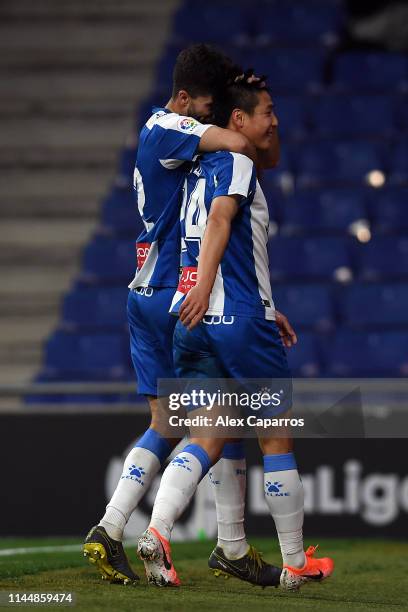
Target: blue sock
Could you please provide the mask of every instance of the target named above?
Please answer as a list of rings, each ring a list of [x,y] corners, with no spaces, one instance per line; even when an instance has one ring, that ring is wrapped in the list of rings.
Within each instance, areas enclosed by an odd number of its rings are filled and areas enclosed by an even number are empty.
[[[158,458],[161,464],[163,463],[166,458],[170,455],[172,449],[168,441],[164,438],[158,432],[151,428],[149,428],[139,439],[135,445],[135,447],[139,447],[144,448],[150,451],[155,454]]]

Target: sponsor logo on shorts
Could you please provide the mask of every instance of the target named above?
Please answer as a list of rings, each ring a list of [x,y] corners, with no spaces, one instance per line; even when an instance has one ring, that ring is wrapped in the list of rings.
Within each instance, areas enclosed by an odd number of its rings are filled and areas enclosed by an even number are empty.
[[[135,291],[138,295],[142,295],[146,297],[150,297],[153,295],[154,291],[155,290],[151,287],[146,287],[142,286],[136,288]]]
[[[219,324],[229,325],[233,324],[235,319],[234,316],[209,315],[206,315],[203,319],[203,323],[209,325],[221,325]]]

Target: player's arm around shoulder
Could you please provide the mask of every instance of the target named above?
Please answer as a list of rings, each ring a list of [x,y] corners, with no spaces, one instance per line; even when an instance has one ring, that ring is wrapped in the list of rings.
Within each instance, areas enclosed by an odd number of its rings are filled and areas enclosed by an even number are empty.
[[[250,158],[251,160],[256,161],[257,157],[256,149],[243,134],[229,129],[225,129],[212,125],[201,137],[198,151],[204,153],[204,152],[227,151],[244,155]]]

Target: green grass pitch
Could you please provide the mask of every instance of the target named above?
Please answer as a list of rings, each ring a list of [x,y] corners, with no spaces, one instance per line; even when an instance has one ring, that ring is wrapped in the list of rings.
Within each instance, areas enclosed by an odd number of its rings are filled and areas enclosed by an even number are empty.
[[[0,591],[55,592],[71,591],[77,595],[75,608],[90,612],[104,610],[121,611],[182,612],[273,610],[293,612],[297,610],[342,611],[408,610],[408,543],[379,540],[319,539],[321,556],[332,555],[336,565],[334,576],[322,584],[308,584],[298,593],[286,593],[278,589],[253,587],[234,579],[215,578],[207,569],[206,563],[213,542],[177,543],[173,544],[173,558],[182,582],[180,589],[147,587],[141,563],[136,557],[134,546],[127,549],[131,562],[141,577],[141,583],[135,587],[112,585],[101,580],[92,567],[87,564],[79,548],[79,540],[66,539],[4,540],[0,543]],[[20,547],[48,546],[78,544],[78,551],[32,552],[3,556],[1,550]],[[280,557],[276,539],[251,539],[267,560],[279,562]],[[57,610],[63,607],[47,606],[47,610]],[[308,537],[307,544],[316,542]]]

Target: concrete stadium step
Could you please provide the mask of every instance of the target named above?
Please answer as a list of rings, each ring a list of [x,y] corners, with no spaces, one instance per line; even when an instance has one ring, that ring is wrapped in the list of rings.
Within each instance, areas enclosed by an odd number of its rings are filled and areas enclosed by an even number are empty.
[[[115,100],[118,96],[121,100],[128,99],[130,109],[149,91],[152,83],[152,72],[147,66],[137,70],[129,68],[97,71],[87,69],[80,72],[74,70],[62,72],[54,69],[45,73],[35,74],[31,71],[19,74],[14,71],[6,77],[4,73],[0,73],[0,97],[9,104],[11,99],[22,98],[31,104],[38,103],[44,100],[57,102],[63,98],[67,101],[74,100],[78,103],[93,103],[97,107],[99,99],[108,100]]]
[[[8,264],[23,264],[28,261],[37,265],[47,265],[51,257],[54,264],[63,265],[68,265],[71,261],[79,262],[81,253],[81,249],[66,245],[54,245],[52,249],[46,244],[37,246],[33,245],[23,245],[19,244],[11,247],[0,245],[0,266],[4,266]]]
[[[0,226],[0,265],[28,262],[47,265],[48,261],[52,260],[53,264],[68,264],[74,261],[78,262],[84,245],[90,237],[95,227],[95,221],[82,219],[67,219],[49,220],[25,219],[23,220],[3,220]]]
[[[57,324],[62,301],[78,274],[82,249],[98,222],[101,203],[115,180],[119,150],[133,129],[138,106],[151,91],[154,80],[154,67],[169,33],[172,13],[181,0],[156,0],[150,3],[132,0],[3,0],[0,4],[0,275],[0,384],[29,381],[40,369],[46,340]],[[161,105],[168,100],[156,100]]]
[[[12,169],[15,168],[29,168],[33,169],[38,168],[72,169],[77,168],[82,169],[86,168],[110,170],[116,163],[118,156],[118,151],[109,147],[73,147],[61,145],[61,147],[46,146],[26,148],[24,146],[16,147],[2,147],[0,150],[0,168]]]
[[[0,166],[4,168],[23,167],[75,167],[79,168],[83,167],[106,168],[108,171],[116,165],[119,150],[125,143],[125,137],[131,127],[132,121],[127,117],[112,119],[61,119],[63,118],[11,119],[4,124],[0,132]]]
[[[112,119],[108,122],[101,119],[50,119],[46,118],[10,120],[3,125],[0,134],[0,151],[5,152],[15,150],[19,148],[30,149],[51,149],[58,150],[63,149],[80,150],[117,149],[125,144],[126,134],[130,127],[128,117],[116,119]]]
[[[180,3],[180,0],[154,0],[154,2],[143,2],[132,0],[89,0],[85,2],[78,0],[41,0],[34,2],[30,0],[2,0],[0,7],[0,17],[11,19],[31,19],[35,18],[46,19],[52,19],[65,17],[75,17],[83,19],[96,18],[103,19],[117,17],[121,17],[125,19],[140,17],[147,14],[157,16],[167,14]]]
[[[11,385],[31,382],[38,370],[40,362],[40,360],[37,362],[26,364],[4,364],[0,363],[0,385]],[[12,406],[19,405],[20,403],[19,398],[13,398],[7,398],[0,400],[0,407],[10,408]]]
[[[24,265],[12,265],[0,266],[0,276],[2,280],[0,286],[0,301],[7,300],[10,295],[15,296],[18,292],[22,301],[30,299],[33,293],[59,295],[68,290],[77,271],[77,267],[73,261],[64,266],[60,264],[53,265],[52,259],[47,265],[35,266],[26,261]]]
[[[40,316],[38,315],[34,318],[10,316],[4,316],[0,321],[0,350],[7,346],[11,347],[26,343],[35,343],[42,342],[42,339],[57,325],[57,317],[46,315]]]
[[[135,25],[134,20],[116,22],[111,19],[104,22],[94,20],[87,22],[80,22],[76,20],[57,20],[51,23],[46,21],[23,23],[8,23],[0,26],[0,50],[47,50],[51,52],[62,49],[66,51],[71,50],[75,53],[101,52],[103,54],[105,50],[121,50],[125,53],[137,52],[136,62],[140,63],[153,61],[157,58],[159,50],[156,46],[147,44],[152,33],[150,29],[163,26],[160,22],[161,18],[154,15],[146,14],[138,24],[142,26],[135,37]],[[167,18],[164,14],[162,21],[166,24]]]
[[[47,290],[40,293],[36,291],[30,293],[26,293],[23,299],[20,292],[0,293],[1,297],[0,306],[0,316],[4,317],[12,315],[18,317],[56,316],[60,309],[61,297],[59,292]]]
[[[8,247],[14,245],[19,246],[23,245],[36,247],[47,246],[53,249],[59,246],[67,246],[74,248],[83,244],[89,237],[95,226],[94,219],[84,220],[86,219],[62,219],[54,220],[46,219],[40,220],[34,218],[22,220],[3,220],[0,226],[0,245]]]
[[[22,171],[17,169],[2,172],[0,191],[2,200],[11,203],[17,200],[24,201],[31,201],[34,213],[38,202],[54,199],[56,208],[62,198],[71,201],[76,200],[80,202],[91,200],[97,200],[106,194],[109,186],[113,179],[115,172],[113,167],[110,172],[102,171],[98,169],[60,169],[56,170],[42,169]]]
[[[129,117],[130,121],[136,115],[137,105],[136,100],[129,100],[128,96],[121,98],[118,91],[118,97],[110,99],[94,100],[90,99],[84,100],[62,98],[35,100],[9,96],[0,99],[0,120],[3,118],[18,118],[22,117],[29,118],[45,117],[49,119],[56,118],[89,118],[94,119],[103,118],[105,119]]]
[[[43,347],[42,342],[37,339],[33,339],[32,341],[23,341],[16,343],[0,343],[0,364],[19,365],[28,365],[36,367],[41,363],[43,352]]]
[[[131,67],[154,65],[157,56],[145,52],[146,48],[127,47],[125,46],[116,48],[108,46],[104,48],[38,48],[24,47],[14,48],[10,46],[4,48],[0,47],[0,69],[24,69],[43,70],[52,69],[57,67],[62,71],[70,69],[75,69],[80,71],[91,68],[97,69]]]
[[[54,196],[44,198],[36,201],[34,207],[31,199],[6,199],[2,201],[0,209],[0,224],[6,219],[26,219],[33,215],[34,211],[37,219],[45,218],[56,219],[83,218],[87,221],[91,219],[97,220],[100,210],[100,203],[95,199],[72,198],[68,195],[62,195],[56,200]]]

